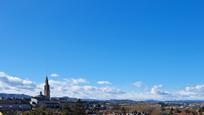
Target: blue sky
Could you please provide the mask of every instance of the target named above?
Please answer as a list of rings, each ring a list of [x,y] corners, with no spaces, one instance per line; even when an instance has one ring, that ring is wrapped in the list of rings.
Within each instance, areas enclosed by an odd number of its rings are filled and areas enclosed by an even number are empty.
[[[187,86],[192,86],[200,84],[204,84],[203,72],[204,66],[204,36],[203,32],[204,28],[204,20],[203,9],[204,2],[200,0],[196,1],[186,0],[144,0],[140,1],[132,0],[67,0],[56,1],[52,0],[47,1],[35,0],[21,0],[17,1],[13,0],[7,1],[0,1],[0,71],[4,72],[10,75],[17,76],[22,79],[27,79],[39,83],[44,81],[44,76],[55,73],[60,75],[54,78],[60,80],[73,78],[78,79],[82,78],[91,82],[91,85],[95,86],[97,81],[109,81],[115,87],[122,89],[128,92],[136,90],[131,84],[139,81],[150,87],[156,84],[161,84],[170,91],[181,89]]]

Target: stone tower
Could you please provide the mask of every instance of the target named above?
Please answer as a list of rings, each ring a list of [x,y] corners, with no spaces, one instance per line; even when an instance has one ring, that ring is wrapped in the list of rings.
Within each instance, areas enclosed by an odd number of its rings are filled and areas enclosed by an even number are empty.
[[[48,97],[49,99],[50,97],[50,88],[49,83],[47,75],[46,78],[44,88],[44,96]]]

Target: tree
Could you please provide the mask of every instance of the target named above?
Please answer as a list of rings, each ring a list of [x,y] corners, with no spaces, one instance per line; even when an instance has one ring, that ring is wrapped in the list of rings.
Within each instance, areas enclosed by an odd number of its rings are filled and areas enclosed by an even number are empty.
[[[65,104],[62,110],[62,115],[68,115],[72,114],[72,111],[68,104]]]
[[[86,115],[86,111],[84,106],[81,100],[79,99],[75,104],[73,110],[74,114],[72,115]]]
[[[86,110],[83,104],[80,99],[78,100],[77,101],[74,105],[70,107],[69,104],[64,105],[63,109],[62,110],[62,115],[86,115]]]

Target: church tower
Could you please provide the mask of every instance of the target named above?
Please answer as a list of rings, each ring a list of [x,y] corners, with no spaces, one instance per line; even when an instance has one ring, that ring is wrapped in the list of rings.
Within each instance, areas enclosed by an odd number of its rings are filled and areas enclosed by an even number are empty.
[[[48,97],[49,99],[50,97],[50,88],[48,80],[48,79],[47,75],[46,78],[44,88],[44,96]]]

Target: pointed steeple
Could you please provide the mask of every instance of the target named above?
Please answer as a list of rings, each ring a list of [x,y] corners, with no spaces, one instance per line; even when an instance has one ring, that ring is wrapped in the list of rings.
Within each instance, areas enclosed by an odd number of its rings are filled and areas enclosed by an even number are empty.
[[[48,84],[49,86],[47,74],[46,77],[45,84]]]

